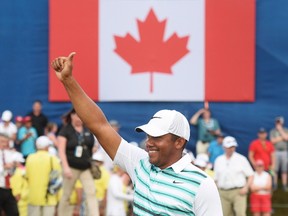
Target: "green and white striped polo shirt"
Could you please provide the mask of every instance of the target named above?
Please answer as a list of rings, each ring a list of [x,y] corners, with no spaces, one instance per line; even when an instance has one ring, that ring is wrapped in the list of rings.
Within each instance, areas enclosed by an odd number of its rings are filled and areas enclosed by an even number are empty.
[[[124,140],[122,140],[115,157],[114,162],[122,167],[130,176],[134,186],[134,200],[133,211],[135,216],[146,216],[157,215],[176,216],[180,215],[183,216],[214,215],[221,216],[222,212],[220,198],[215,183],[207,174],[191,164],[191,157],[188,155],[183,156],[180,160],[172,165],[172,166],[162,170],[149,162],[148,154],[143,150],[129,144]]]
[[[175,172],[172,167],[167,168],[162,170],[149,163],[149,158],[140,160],[140,165],[135,169],[136,175],[136,181],[134,185],[134,215],[180,215],[195,216],[193,204],[195,196],[203,179],[207,178],[207,176],[200,172],[193,169],[192,165],[186,167],[178,173]],[[191,164],[191,160],[187,163]],[[185,158],[181,159],[185,161]]]

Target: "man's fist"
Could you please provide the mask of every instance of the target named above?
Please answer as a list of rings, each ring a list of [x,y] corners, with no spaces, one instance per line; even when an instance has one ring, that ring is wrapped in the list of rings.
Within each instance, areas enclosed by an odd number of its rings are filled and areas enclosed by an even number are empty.
[[[67,57],[59,57],[52,61],[51,65],[52,67],[55,71],[57,76],[60,81],[63,81],[68,78],[71,77],[72,73],[73,65],[73,58],[76,53],[74,52],[73,52]]]

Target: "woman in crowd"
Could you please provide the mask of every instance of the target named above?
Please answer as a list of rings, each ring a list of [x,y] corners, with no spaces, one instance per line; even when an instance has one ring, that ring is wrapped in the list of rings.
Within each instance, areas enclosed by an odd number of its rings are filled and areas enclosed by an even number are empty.
[[[250,200],[251,212],[252,212],[254,216],[270,216],[271,214],[271,197],[272,179],[271,175],[264,171],[264,164],[263,160],[260,159],[255,162],[255,173],[254,173],[252,182],[250,186],[251,191]]]
[[[73,108],[71,111],[67,113],[67,120],[68,124],[61,128],[57,137],[58,145],[59,156],[61,160],[64,178],[63,179],[63,195],[60,201],[58,211],[58,216],[64,216],[69,208],[69,199],[74,187],[76,180],[79,179],[82,183],[84,192],[86,197],[89,215],[94,216],[98,215],[98,205],[95,193],[95,188],[93,178],[90,171],[90,161],[92,154],[92,150],[94,143],[94,137],[90,131],[85,127],[80,119]]]

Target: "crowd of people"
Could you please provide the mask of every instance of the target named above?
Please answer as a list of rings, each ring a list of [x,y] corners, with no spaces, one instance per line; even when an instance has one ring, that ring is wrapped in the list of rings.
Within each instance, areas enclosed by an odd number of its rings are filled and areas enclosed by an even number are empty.
[[[32,112],[23,117],[19,116],[14,117],[14,122],[12,112],[8,110],[2,112],[0,127],[0,136],[2,164],[0,183],[2,214],[11,215],[27,215],[84,215],[121,215],[128,215],[131,211],[131,205],[133,198],[133,190],[129,176],[118,166],[114,166],[111,160],[92,134],[83,124],[73,108],[62,116],[63,124],[60,129],[56,123],[49,122],[47,117],[43,114],[41,102],[37,100],[33,103]],[[199,133],[196,150],[196,158],[190,151],[192,163],[204,171],[215,180],[220,196],[224,215],[245,215],[247,207],[247,195],[250,194],[249,202],[250,210],[255,215],[270,215],[272,209],[271,205],[273,192],[278,188],[278,173],[280,173],[282,189],[288,192],[287,181],[287,155],[288,129],[284,127],[284,117],[275,117],[275,126],[270,132],[270,141],[268,137],[268,133],[265,128],[260,128],[257,133],[257,138],[250,143],[248,150],[248,159],[236,152],[237,140],[221,131],[219,122],[211,116],[210,109],[201,109],[191,117],[190,123],[196,126]],[[54,194],[49,193],[47,188],[49,184],[49,175],[52,169],[63,173],[62,188]],[[94,180],[90,172],[90,160],[97,161],[102,174],[100,179]],[[114,130],[118,132],[120,125],[113,119],[110,123]],[[10,183],[6,183],[6,177],[10,177]]]
[[[0,126],[0,216],[11,216],[18,215],[23,216],[30,215],[28,216],[75,215],[128,215],[131,210],[131,203],[133,199],[133,192],[129,176],[118,166],[114,166],[112,161],[101,147],[94,136],[83,124],[73,108],[61,116],[63,125],[59,126],[53,122],[49,122],[49,118],[42,112],[42,106],[41,101],[37,100],[32,107],[33,111],[24,116],[13,116],[12,112],[8,110],[2,111]],[[96,164],[100,171],[100,175],[97,179],[92,176],[90,169],[92,162]],[[117,121],[111,120],[111,126],[117,131],[120,126]],[[56,174],[54,180],[51,176]]]
[[[236,152],[236,148],[238,144],[235,138],[223,133],[217,120],[211,117],[211,110],[203,108],[194,114],[190,120],[190,123],[198,128],[198,139],[196,149],[197,154],[195,164],[209,173],[214,179],[218,187],[219,191],[224,215],[246,215],[247,201],[249,200],[250,211],[256,216],[261,215],[267,216],[272,214],[272,201],[273,193],[279,188],[278,179],[278,173],[281,177],[282,190],[287,192],[287,159],[288,153],[287,149],[288,143],[288,129],[284,127],[284,119],[281,115],[275,118],[275,125],[269,133],[264,127],[259,128],[256,140],[252,140],[247,149],[248,157],[243,156]],[[250,195],[249,199],[246,198],[249,193]],[[197,160],[198,155],[202,157]]]
[[[238,144],[236,139],[223,132],[217,119],[212,118],[211,111],[206,107],[196,112],[190,119],[190,124],[196,126],[198,131],[198,140],[196,146],[196,157],[184,148],[190,137],[190,126],[186,117],[174,110],[161,110],[154,115],[148,123],[136,128],[136,132],[144,132],[147,136],[144,149],[127,142],[119,133],[119,124],[115,120],[108,122],[101,109],[89,99],[72,76],[72,61],[74,53],[68,57],[62,57],[55,60],[52,65],[60,81],[65,85],[74,108],[70,110],[61,117],[63,123],[58,130],[58,125],[52,122],[42,113],[42,105],[40,101],[35,101],[31,112],[24,117],[16,116],[14,124],[12,111],[6,110],[2,112],[0,127],[0,213],[7,216],[22,215],[36,216],[49,215],[105,215],[109,216],[136,215],[210,215],[239,216],[246,215],[249,194],[250,210],[254,215],[271,215],[273,191],[278,188],[278,175],[280,171],[282,189],[287,192],[287,155],[288,129],[284,127],[284,117],[275,118],[275,127],[270,132],[269,140],[266,128],[260,128],[255,139],[250,143],[247,158],[236,151]],[[101,173],[100,177],[95,177],[91,171],[92,162],[96,163]]]

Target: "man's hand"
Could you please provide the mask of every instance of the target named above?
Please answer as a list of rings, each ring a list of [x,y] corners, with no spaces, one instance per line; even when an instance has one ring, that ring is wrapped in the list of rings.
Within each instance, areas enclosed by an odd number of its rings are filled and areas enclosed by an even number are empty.
[[[65,169],[64,167],[63,173],[64,171],[64,176],[68,178],[69,179],[71,179],[73,176],[72,172],[70,168],[71,167],[66,167]]]
[[[76,53],[74,52],[73,52],[67,57],[59,57],[52,61],[51,65],[54,70],[55,70],[57,77],[60,81],[65,81],[63,80],[70,78],[72,74],[73,64],[73,58]]]
[[[246,195],[248,192],[248,187],[244,186],[246,187],[241,188],[239,192],[240,195]]]

